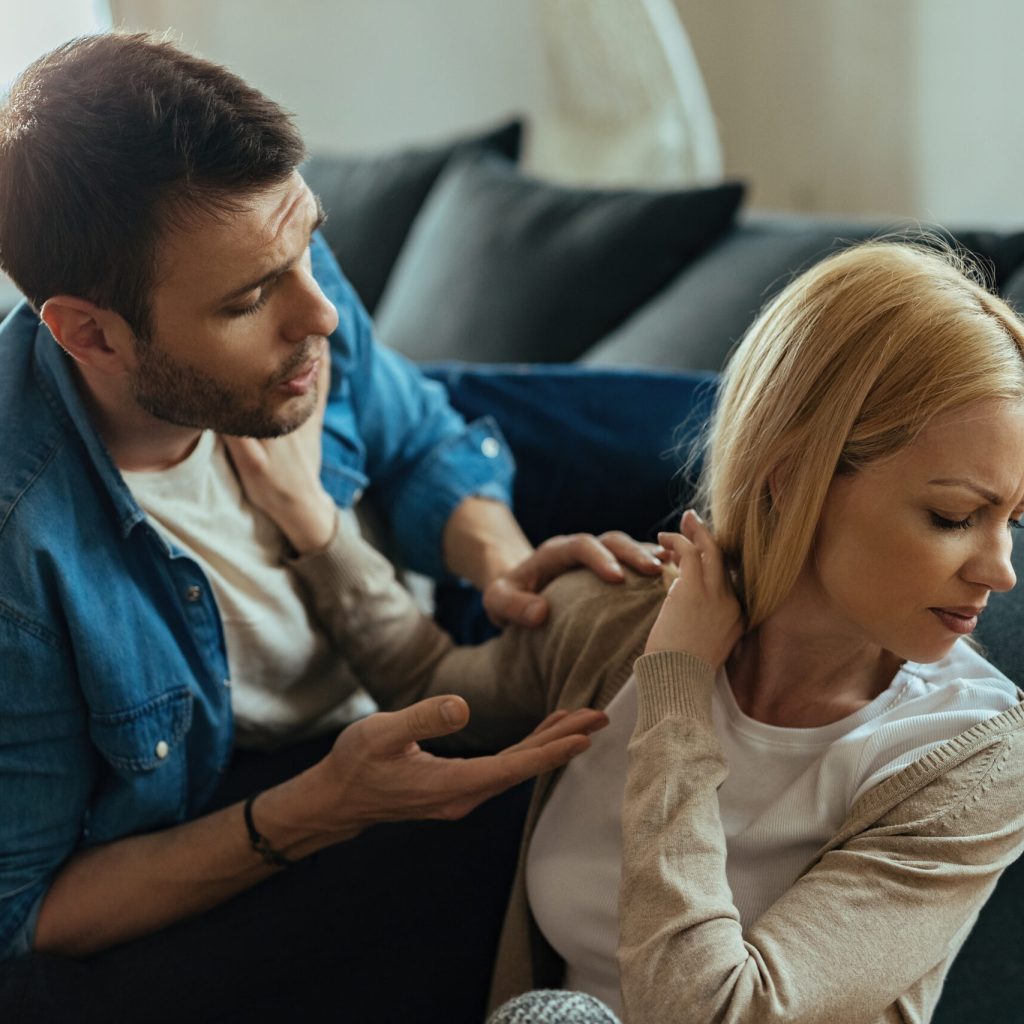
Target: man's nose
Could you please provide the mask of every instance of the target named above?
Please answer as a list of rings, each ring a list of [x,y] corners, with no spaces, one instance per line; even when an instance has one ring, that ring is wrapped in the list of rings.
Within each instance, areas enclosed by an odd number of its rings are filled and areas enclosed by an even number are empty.
[[[297,342],[305,341],[309,336],[328,336],[337,328],[339,320],[337,310],[324,294],[317,283],[311,272],[297,268],[296,280],[293,286],[293,304],[289,311],[285,331],[290,340]]]

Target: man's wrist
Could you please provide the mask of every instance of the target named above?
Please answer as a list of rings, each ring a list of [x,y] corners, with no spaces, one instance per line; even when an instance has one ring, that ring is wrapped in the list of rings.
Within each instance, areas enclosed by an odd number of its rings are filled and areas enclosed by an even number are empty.
[[[443,538],[445,562],[450,572],[467,580],[481,590],[485,589],[491,582],[517,566],[532,554],[533,547],[523,533],[508,506],[494,499],[472,496],[463,500],[452,513],[445,527]]]
[[[299,775],[260,793],[250,809],[255,829],[275,851],[290,861],[297,861],[335,843],[354,837],[361,829],[352,823],[334,820],[320,806],[321,801],[317,797],[316,766]]]

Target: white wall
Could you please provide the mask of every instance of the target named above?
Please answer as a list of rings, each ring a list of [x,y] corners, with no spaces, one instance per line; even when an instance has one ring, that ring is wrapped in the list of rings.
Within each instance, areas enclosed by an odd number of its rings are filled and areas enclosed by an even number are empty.
[[[178,30],[186,47],[197,49],[207,58],[224,63],[295,113],[309,146],[318,150],[367,151],[438,138],[491,122],[511,113],[535,110],[540,99],[542,70],[533,5],[529,0],[290,0],[111,0],[116,22],[132,27]]]
[[[752,204],[773,208],[1013,226],[1024,225],[1023,132],[1017,128],[1022,66],[1017,50],[1024,35],[1024,3],[1017,0],[675,0],[707,83],[721,134],[727,172],[750,181]],[[294,111],[312,148],[373,151],[463,131],[514,111],[537,112],[544,99],[544,74],[534,0],[110,0],[116,21],[137,27],[178,29],[186,45],[230,65]]]

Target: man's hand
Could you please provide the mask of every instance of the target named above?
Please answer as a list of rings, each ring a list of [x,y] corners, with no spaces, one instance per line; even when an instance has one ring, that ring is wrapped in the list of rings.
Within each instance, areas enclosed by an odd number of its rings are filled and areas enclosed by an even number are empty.
[[[552,579],[571,569],[585,566],[606,582],[615,583],[624,581],[623,564],[647,575],[659,575],[666,550],[659,545],[645,545],[617,530],[599,535],[581,534],[553,537],[544,542],[528,557],[514,568],[491,581],[483,591],[483,605],[491,621],[500,626],[510,623],[532,627],[542,625],[548,614],[548,603],[539,593]]]
[[[589,735],[607,725],[607,715],[596,710],[556,711],[523,740],[496,755],[468,759],[436,757],[420,749],[419,741],[459,732],[469,721],[469,707],[460,696],[436,696],[396,712],[378,712],[343,729],[330,753],[311,773],[318,795],[319,828],[337,840],[350,838],[370,825],[384,821],[430,819],[456,820],[489,798],[525,780],[556,769],[590,746]]]

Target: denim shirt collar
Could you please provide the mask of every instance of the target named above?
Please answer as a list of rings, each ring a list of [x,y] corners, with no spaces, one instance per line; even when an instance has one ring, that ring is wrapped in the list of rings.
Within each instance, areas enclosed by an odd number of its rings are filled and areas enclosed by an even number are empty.
[[[145,514],[126,485],[107,448],[93,425],[79,390],[71,359],[58,344],[45,324],[39,322],[34,341],[34,362],[38,383],[54,414],[79,436],[114,507],[121,534],[126,538],[137,525],[145,520]]]

